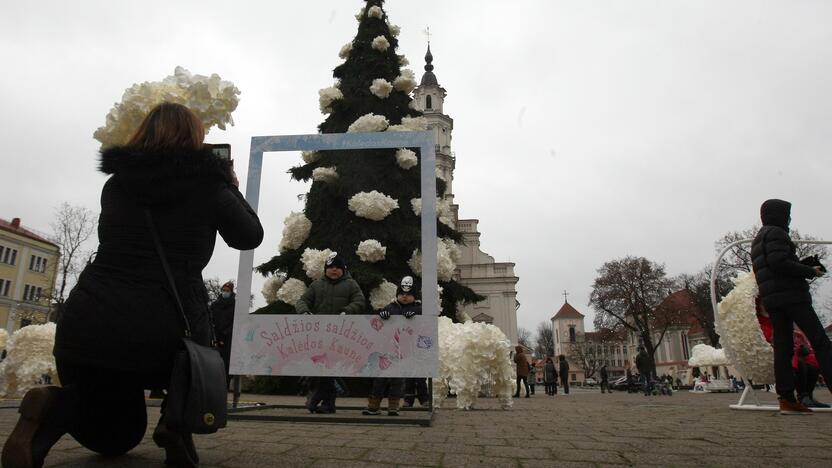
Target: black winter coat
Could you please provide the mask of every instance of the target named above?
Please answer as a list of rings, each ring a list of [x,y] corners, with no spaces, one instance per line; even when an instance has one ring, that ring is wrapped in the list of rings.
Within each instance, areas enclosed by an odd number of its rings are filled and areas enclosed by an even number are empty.
[[[761,208],[761,217],[763,225],[753,241],[751,251],[752,263],[762,302],[766,308],[775,308],[796,303],[811,303],[811,297],[806,279],[816,277],[816,271],[811,267],[800,263],[795,253],[796,247],[789,237],[788,231],[791,203],[774,199],[765,201]]]
[[[117,147],[102,152],[100,171],[112,175],[103,186],[98,231],[99,245],[95,261],[86,267],[68,298],[57,326],[54,353],[58,362],[79,366],[169,375],[174,353],[182,343],[183,321],[174,300],[145,219],[144,206],[149,207],[195,339],[204,345],[210,341],[208,298],[201,273],[211,257],[218,232],[230,247],[242,250],[254,249],[262,242],[263,230],[257,216],[237,189],[231,184],[226,162],[213,156],[210,150],[189,152],[165,151],[146,153],[133,148]]]

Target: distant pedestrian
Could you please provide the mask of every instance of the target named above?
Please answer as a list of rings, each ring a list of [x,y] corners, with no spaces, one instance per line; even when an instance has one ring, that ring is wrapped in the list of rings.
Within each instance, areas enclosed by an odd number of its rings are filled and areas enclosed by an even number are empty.
[[[607,364],[603,364],[599,371],[601,380],[600,385],[602,394],[605,393],[611,393],[609,386],[608,377]]]
[[[569,395],[569,365],[564,354],[558,355],[559,363],[559,373],[562,387],[565,395]]]
[[[513,398],[520,398],[520,383],[523,382],[525,389],[525,394],[526,398],[530,398],[530,389],[528,384],[529,366],[529,361],[521,346],[517,345],[515,349],[516,353],[514,360],[516,364],[516,372],[517,378],[516,391]]]
[[[537,375],[538,370],[534,362],[535,361],[531,361],[529,365],[529,374],[527,379],[530,389],[531,396],[535,394],[535,387]]]
[[[230,381],[229,368],[235,302],[234,283],[230,281],[222,285],[220,296],[210,305],[210,310],[212,318],[219,351],[224,362],[227,379],[227,385]]]
[[[556,395],[557,391],[557,382],[558,374],[555,366],[552,360],[552,357],[547,357],[545,363],[543,373],[544,382],[546,390],[546,394],[552,396]]]

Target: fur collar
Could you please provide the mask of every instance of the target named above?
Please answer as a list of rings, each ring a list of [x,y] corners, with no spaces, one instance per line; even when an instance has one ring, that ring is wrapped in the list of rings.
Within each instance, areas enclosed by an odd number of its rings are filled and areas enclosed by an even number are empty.
[[[206,187],[230,183],[230,177],[227,162],[213,155],[209,147],[195,151],[173,150],[163,150],[151,152],[132,147],[116,146],[101,151],[99,171],[113,175],[114,182],[119,184],[125,191],[142,202],[152,204],[170,201]]]

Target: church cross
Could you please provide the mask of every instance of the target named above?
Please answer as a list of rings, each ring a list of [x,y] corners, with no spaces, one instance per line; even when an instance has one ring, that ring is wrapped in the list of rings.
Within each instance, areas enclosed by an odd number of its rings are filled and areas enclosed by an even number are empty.
[[[568,297],[566,297],[570,294],[565,290],[564,291],[562,294],[564,296],[565,302],[566,303],[568,303]]]
[[[431,38],[430,28],[428,25],[426,29],[425,28],[424,35],[425,33],[427,40],[429,46],[430,43],[430,36]]]

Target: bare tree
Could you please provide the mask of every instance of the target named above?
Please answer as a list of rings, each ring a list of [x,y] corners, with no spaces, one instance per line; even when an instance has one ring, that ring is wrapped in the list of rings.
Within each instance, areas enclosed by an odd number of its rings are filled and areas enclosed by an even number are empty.
[[[705,269],[693,275],[689,274],[681,274],[674,279],[675,285],[675,289],[686,289],[691,292],[693,302],[687,310],[689,314],[702,328],[705,332],[710,345],[719,348],[719,336],[716,331],[715,326],[715,316],[711,300],[710,289],[710,278],[711,268],[705,268]],[[730,291],[730,281],[722,277],[717,280],[717,293],[720,297]]]
[[[554,355],[554,333],[551,324],[544,321],[539,323],[536,332],[537,333],[534,347],[535,357],[542,359],[543,358]]]
[[[532,348],[532,336],[531,332],[523,327],[518,327],[518,343],[529,348]]]
[[[651,369],[655,372],[655,350],[660,344],[667,330],[677,319],[666,314],[656,315],[655,309],[669,293],[672,283],[666,276],[664,267],[645,258],[628,256],[622,259],[606,262],[598,271],[599,275],[594,282],[589,304],[597,311],[594,323],[596,329],[608,329],[616,333],[624,328],[637,333],[649,356]],[[658,339],[654,340],[654,334],[658,334]]]
[[[60,255],[58,263],[58,283],[51,295],[57,312],[62,310],[68,286],[74,284],[84,264],[89,261],[89,253],[83,250],[84,245],[96,231],[98,217],[93,211],[81,206],[74,206],[65,202],[57,208],[54,220],[51,224],[52,232],[52,241],[60,248]]]
[[[751,244],[742,244],[733,247],[726,253],[721,262],[720,269],[720,278],[724,274],[728,279],[740,273],[752,271]],[[757,225],[741,231],[731,231],[722,236],[715,244],[715,251],[718,253],[733,242],[745,239],[754,239],[761,226]],[[800,258],[817,255],[822,262],[827,258],[828,251],[824,245],[796,243],[796,255]],[[804,236],[796,229],[791,229],[789,233],[792,240],[818,240],[812,236]]]

